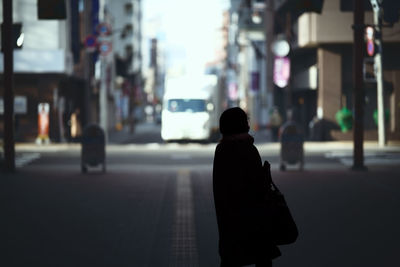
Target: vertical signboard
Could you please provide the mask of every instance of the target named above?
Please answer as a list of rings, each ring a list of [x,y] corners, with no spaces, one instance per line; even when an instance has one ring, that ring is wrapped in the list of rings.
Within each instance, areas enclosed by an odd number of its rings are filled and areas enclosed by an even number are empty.
[[[49,117],[50,105],[47,103],[39,103],[38,108],[38,134],[37,143],[44,143],[42,142],[48,143],[49,141]]]
[[[289,81],[290,75],[290,59],[287,57],[282,57],[276,56],[274,62],[274,82],[278,87],[283,88],[287,86]]]

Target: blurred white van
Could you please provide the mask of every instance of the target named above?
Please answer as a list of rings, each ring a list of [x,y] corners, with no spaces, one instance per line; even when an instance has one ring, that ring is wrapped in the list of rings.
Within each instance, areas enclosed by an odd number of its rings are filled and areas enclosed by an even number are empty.
[[[161,118],[161,133],[162,139],[166,141],[177,140],[210,140],[218,131],[218,114],[216,114],[216,105],[218,102],[216,98],[218,88],[217,85],[217,76],[213,75],[204,75],[197,77],[184,77],[167,79],[165,89],[163,100],[163,106]]]

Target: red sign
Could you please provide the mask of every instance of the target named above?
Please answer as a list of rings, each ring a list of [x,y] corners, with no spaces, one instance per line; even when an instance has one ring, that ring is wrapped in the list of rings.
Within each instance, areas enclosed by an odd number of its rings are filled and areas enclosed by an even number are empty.
[[[97,39],[95,35],[88,35],[85,39],[84,43],[87,51],[92,52],[94,52],[96,49],[97,43]]]
[[[375,32],[373,27],[369,26],[365,28],[365,36],[367,40],[367,53],[369,56],[373,56],[375,51],[374,50],[374,34]]]
[[[49,138],[49,104],[47,103],[40,103],[38,106],[38,137],[43,140],[45,140]]]
[[[373,40],[368,40],[367,43],[367,52],[369,56],[373,56],[374,54],[374,44]]]
[[[89,35],[85,38],[85,42],[84,42],[86,47],[95,47],[97,43],[97,39],[95,35]]]
[[[101,23],[97,25],[96,29],[97,33],[101,36],[106,36],[111,34],[111,26],[109,24],[105,23]]]

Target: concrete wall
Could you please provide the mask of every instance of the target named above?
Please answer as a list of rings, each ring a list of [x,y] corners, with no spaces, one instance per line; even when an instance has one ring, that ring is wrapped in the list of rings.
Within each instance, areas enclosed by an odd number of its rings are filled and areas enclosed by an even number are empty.
[[[390,115],[391,113],[389,127],[391,133],[400,133],[400,70],[395,70],[397,71],[392,71],[391,76],[394,90],[393,91],[390,98]]]
[[[322,110],[323,118],[335,122],[335,115],[337,111],[341,108],[342,84],[342,80],[341,61],[342,61],[341,54],[338,52],[324,48],[318,48],[317,52],[317,56],[319,73],[318,88],[317,99],[317,109]]]
[[[321,14],[311,13],[305,13],[299,17],[295,31],[297,31],[298,39],[297,45],[300,47],[312,47],[320,44],[337,43],[353,43],[353,32],[352,28],[353,20],[353,12],[342,12],[340,9],[340,0],[330,0],[328,1],[324,1],[323,9]],[[383,38],[384,42],[400,42],[400,35],[395,33],[400,32],[400,23],[398,22],[391,28],[383,27]],[[372,12],[365,12],[365,24],[373,24],[373,16]]]

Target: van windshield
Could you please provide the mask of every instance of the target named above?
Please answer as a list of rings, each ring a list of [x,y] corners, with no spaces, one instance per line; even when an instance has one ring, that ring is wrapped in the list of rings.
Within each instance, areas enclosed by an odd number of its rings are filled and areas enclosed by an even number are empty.
[[[168,111],[173,112],[202,112],[206,111],[206,101],[202,99],[172,99],[168,100]]]

